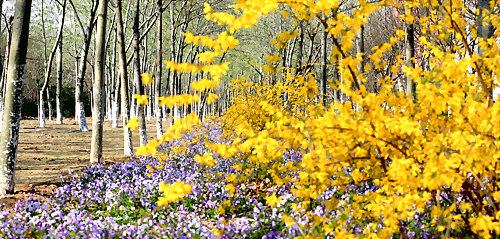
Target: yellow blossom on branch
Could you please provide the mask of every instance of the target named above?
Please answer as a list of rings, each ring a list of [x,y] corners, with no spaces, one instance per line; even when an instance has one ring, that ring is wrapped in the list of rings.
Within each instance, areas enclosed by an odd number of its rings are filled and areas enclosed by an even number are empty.
[[[266,204],[272,207],[275,207],[277,204],[282,202],[283,201],[280,197],[276,197],[276,193],[274,193],[270,196],[268,196],[264,199],[266,199]]]
[[[170,203],[176,202],[183,198],[185,196],[191,193],[192,187],[192,185],[188,184],[183,183],[185,182],[177,182],[173,184],[165,184],[165,182],[161,182],[160,185],[160,190],[163,194],[163,196],[158,198],[158,202],[157,202],[159,207],[164,207],[166,206]]]
[[[141,78],[144,85],[147,85],[152,83],[152,81],[153,81],[151,76],[147,73],[143,73],[142,75],[141,73]]]
[[[202,165],[206,165],[211,167],[215,166],[215,164],[216,160],[210,155],[208,154],[206,154],[202,156],[197,155],[195,158],[195,159],[198,163],[198,164]]]
[[[132,119],[130,119],[126,125],[126,127],[130,129],[130,130],[134,130],[138,128],[139,126],[138,120],[136,116],[133,116]]]
[[[148,105],[149,103],[148,98],[150,97],[147,95],[140,95],[134,94],[133,98],[136,99],[137,99],[137,103],[141,105]]]
[[[224,187],[228,190],[228,193],[232,196],[235,192],[235,186],[232,184],[228,184]]]
[[[211,104],[217,100],[218,99],[218,95],[211,93],[210,93],[207,98],[207,104]]]

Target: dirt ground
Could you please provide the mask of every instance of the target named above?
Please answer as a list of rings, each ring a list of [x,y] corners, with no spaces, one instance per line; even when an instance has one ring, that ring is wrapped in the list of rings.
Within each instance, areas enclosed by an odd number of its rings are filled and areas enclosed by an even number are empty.
[[[90,152],[92,119],[87,117],[87,122],[90,132],[84,132],[79,131],[78,123],[71,119],[64,119],[62,125],[58,125],[55,121],[47,121],[46,128],[40,128],[38,119],[25,119],[21,120],[16,169],[16,194],[0,200],[0,203],[12,204],[20,198],[24,198],[32,194],[43,196],[49,194],[56,188],[60,181],[59,177],[68,174],[69,170],[74,171],[80,171],[90,162]],[[111,120],[106,120],[104,124],[103,141],[103,156],[105,163],[110,164],[115,162],[128,160],[128,157],[123,157],[123,129],[120,121],[119,128],[111,128]],[[150,139],[156,138],[155,120],[154,119],[147,121],[148,137]],[[134,151],[139,145],[138,130],[133,131],[133,141]],[[163,123],[165,129],[168,123],[165,120]]]

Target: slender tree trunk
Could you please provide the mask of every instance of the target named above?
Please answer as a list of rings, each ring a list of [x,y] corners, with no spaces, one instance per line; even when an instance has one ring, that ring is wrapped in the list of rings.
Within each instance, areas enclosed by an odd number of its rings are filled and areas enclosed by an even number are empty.
[[[301,20],[299,23],[299,39],[298,52],[296,68],[296,74],[300,74],[302,70],[301,70],[303,67],[303,62],[302,57],[303,59],[304,38],[304,28],[303,23]]]
[[[94,26],[93,22],[95,17],[96,8],[97,5],[94,1],[92,7],[90,14],[87,24],[87,28],[84,34],[85,39],[84,40],[79,60],[80,60],[78,74],[76,78],[75,97],[75,112],[79,112],[78,118],[80,131],[88,131],[88,128],[85,116],[85,111],[83,103],[81,97],[83,90],[83,83],[86,71],[87,62],[86,61],[88,55],[91,42],[91,38],[92,32]]]
[[[11,43],[12,37],[12,32],[13,16],[10,16],[8,22],[6,23],[7,35],[7,42],[5,50],[4,57],[1,79],[2,83],[3,82],[2,86],[2,90],[5,90],[5,84],[7,77],[8,65],[9,55],[9,51]]]
[[[49,85],[46,92],[47,96],[48,115],[48,120],[51,121],[53,120],[53,113],[52,108],[51,93],[50,95],[51,90],[51,86]]]
[[[93,116],[92,135],[90,162],[93,163],[102,163],[102,143],[103,139],[104,105],[104,94],[105,58],[105,47],[106,43],[105,39],[106,33],[107,7],[107,0],[99,0],[99,3],[97,13],[96,43],[95,55],[94,72],[95,78],[93,88],[93,105],[92,118]]]
[[[158,55],[157,64],[156,68],[157,68],[155,84],[155,97],[159,97],[161,93],[162,69],[162,52],[163,54],[162,44],[162,0],[157,0],[157,6],[158,10],[157,11],[158,16],[157,23],[157,47]],[[163,134],[162,115],[162,111],[157,101],[154,105],[155,107],[156,129],[157,138],[160,138]]]
[[[0,97],[0,126],[4,123],[3,122],[3,117],[1,117],[3,115],[4,109],[4,99],[6,87],[7,79],[8,65],[9,57],[9,53],[12,37],[12,27],[13,17],[12,15],[9,19],[9,23],[7,23],[8,37],[5,52],[5,57],[3,69],[1,77],[1,81],[0,90],[1,88]],[[0,133],[3,129],[0,128]]]
[[[56,123],[58,124],[62,124],[63,122],[62,116],[61,95],[61,93],[63,72],[62,66],[63,68],[63,35],[61,35],[58,47],[58,59],[57,57],[58,63],[57,74],[57,78],[56,83],[57,81],[56,90]],[[64,0],[63,3],[62,7],[62,11],[61,22],[64,22],[65,17],[66,5],[66,0]],[[63,23],[62,26],[64,25]]]
[[[321,41],[321,52],[322,56],[321,75],[321,83],[320,87],[322,96],[322,101],[324,106],[326,107],[327,105],[327,91],[326,93],[327,87],[327,60],[328,56],[327,49],[327,43],[328,33],[326,29],[323,29]]]
[[[493,36],[494,30],[493,24],[485,19],[486,12],[491,15],[491,8],[489,0],[478,0],[478,5],[479,13],[477,22],[478,26],[477,27],[478,35],[485,41]],[[482,86],[480,87],[485,87],[488,93],[487,100],[497,100],[497,94],[500,94],[500,87],[493,88],[494,84],[492,80],[491,85]],[[478,47],[478,53],[483,57],[491,57],[484,55],[485,50]],[[491,69],[488,69],[488,67],[485,67],[485,71],[487,71],[485,75],[491,76]]]
[[[125,48],[123,23],[121,11],[122,9],[122,0],[115,0],[115,7],[117,35],[117,43],[119,66],[119,70],[121,94],[121,110],[123,122],[124,151],[124,155],[127,156],[131,155],[133,151],[132,138],[132,134],[130,130],[126,125],[129,120],[129,100],[127,67],[127,63]]]
[[[111,104],[112,112],[111,117],[112,115],[112,128],[118,128],[119,116],[119,110],[118,106],[120,91],[120,82],[117,77],[116,72],[116,66],[117,44],[117,34],[116,25],[115,28],[115,32],[113,53],[112,62],[112,72],[111,76],[113,80],[113,84],[112,87],[115,87],[111,90],[113,91]],[[116,14],[115,16],[115,21],[116,19]]]
[[[59,44],[62,40],[64,21],[64,15],[65,11],[63,9],[63,14],[61,15],[59,28],[58,33],[58,37],[57,35],[56,41],[46,62],[45,69],[45,73],[44,82],[42,87],[39,93],[39,119],[40,127],[45,127],[46,125],[45,119],[44,98],[44,94],[47,94],[47,100],[49,107],[49,114],[51,117],[51,111],[48,87],[52,70],[52,63],[55,55],[58,49]]]
[[[478,0],[478,5],[479,13],[477,23],[477,27],[478,35],[485,40],[491,37],[492,37],[494,28],[493,28],[492,24],[485,19],[485,11],[487,11],[489,15],[490,13],[491,15],[491,8],[490,3],[489,5],[490,0]],[[478,50],[479,54],[481,54],[485,51],[481,49],[480,49]]]
[[[2,89],[3,87],[4,81],[3,83],[3,78],[0,78],[0,90],[0,95],[3,95],[4,90]],[[3,66],[3,61],[0,60],[0,77],[3,75],[4,65]],[[4,0],[0,0],[0,14],[3,10],[3,4]],[[2,39],[2,38],[3,32],[0,32],[0,43]],[[2,29],[1,25],[2,21],[0,19],[0,30]],[[0,113],[0,117],[1,119],[2,112],[1,110]],[[2,100],[1,102],[3,102],[3,98]],[[0,120],[0,124],[1,126],[1,122]]]
[[[28,45],[29,27],[32,0],[16,0],[15,5],[13,28],[12,44],[10,50],[7,84],[5,95],[5,103],[2,126],[3,130],[0,139],[0,195],[10,194],[14,193],[15,181],[15,170],[20,122],[21,116],[22,92],[25,74],[26,54]]]
[[[358,70],[360,73],[364,73],[365,63],[365,27],[363,24],[360,29],[358,47],[358,53],[359,53],[363,54]],[[360,86],[362,82],[358,81],[358,83]]]
[[[136,87],[136,94],[140,95],[144,95],[144,88],[141,81],[140,60],[139,52],[140,48],[140,44],[139,37],[140,37],[139,30],[139,12],[140,0],[136,0],[134,21],[133,28],[133,32],[134,56],[133,60],[134,68],[134,83]],[[138,114],[140,119],[139,123],[140,145],[142,146],[147,144],[147,137],[144,105],[139,105],[137,101],[139,108]]]
[[[170,6],[170,23],[172,28],[170,32],[170,59],[176,59],[176,43],[175,39],[176,35],[175,33],[177,27],[174,18],[174,9],[176,4],[175,3],[177,2],[172,2]],[[170,95],[172,96],[176,94],[175,86],[177,73],[174,71],[169,71],[168,86]],[[170,109],[170,125],[173,125],[175,118],[176,111],[175,106],[171,108]]]
[[[118,128],[119,126],[119,122],[120,108],[119,104],[120,100],[121,93],[120,95],[121,83],[119,78],[119,74],[116,74],[115,77],[115,92],[112,104],[113,110],[112,128]]]
[[[415,54],[414,28],[414,27],[413,23],[407,23],[406,26],[406,33],[407,33],[406,37],[407,45],[406,43],[405,56],[406,54],[405,64],[409,67],[414,68],[415,66],[414,60]],[[410,95],[415,101],[416,97],[416,93],[413,79],[408,75],[406,77],[406,95]]]
[[[78,73],[79,67],[79,59],[77,46],[77,42],[75,40],[74,45],[75,63],[75,76],[77,76],[80,74]],[[74,117],[75,121],[79,122],[79,114],[80,116],[79,107],[79,101],[78,103],[76,97],[75,100],[75,112]],[[81,92],[79,85],[79,83],[76,79],[75,82],[75,98],[77,94],[77,90]],[[75,21],[73,21],[74,27],[74,31],[76,34],[76,25],[77,25]],[[79,92],[78,95],[80,94]]]

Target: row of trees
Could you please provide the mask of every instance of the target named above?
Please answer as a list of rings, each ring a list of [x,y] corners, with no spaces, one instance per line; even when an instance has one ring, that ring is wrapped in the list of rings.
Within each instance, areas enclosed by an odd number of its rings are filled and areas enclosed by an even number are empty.
[[[1,104],[4,114],[8,116],[2,129],[5,151],[2,175],[2,194],[12,193],[14,189],[14,173],[21,108],[22,92],[26,91],[25,98],[35,95],[38,100],[38,117],[41,127],[46,127],[46,112],[52,120],[52,104],[50,99],[54,97],[48,87],[55,83],[56,123],[63,124],[62,108],[70,105],[62,105],[61,94],[64,85],[71,85],[69,78],[74,77],[74,91],[75,119],[79,122],[79,130],[88,131],[83,96],[90,88],[88,83],[92,82],[91,100],[93,121],[92,128],[91,162],[102,162],[102,138],[104,115],[113,120],[113,127],[118,127],[120,112],[123,121],[124,141],[124,155],[131,155],[133,151],[130,130],[125,126],[131,117],[137,116],[140,120],[140,145],[147,144],[145,117],[154,112],[157,126],[157,135],[161,136],[163,132],[162,118],[167,119],[167,114],[172,113],[177,117],[181,115],[181,110],[161,108],[155,98],[165,94],[175,94],[189,89],[189,83],[185,83],[187,76],[162,71],[162,61],[166,59],[194,58],[196,49],[185,50],[186,45],[183,41],[183,34],[194,21],[201,18],[202,5],[194,5],[189,1],[153,1],[149,2],[135,1],[128,2],[124,16],[121,0],[114,1],[111,5],[108,1],[88,1],[76,2],[69,0],[48,2],[43,0],[33,5],[34,13],[30,23],[32,2],[18,0],[15,5],[6,6],[5,16],[11,16],[4,26],[6,53],[6,62],[10,62],[2,68],[3,72],[14,70],[13,61],[22,66],[17,75],[9,72],[2,80],[1,95],[6,98]],[[164,32],[163,25],[169,25],[170,34],[167,40],[171,53],[165,58],[164,50]],[[142,85],[140,74],[144,72],[151,72],[155,83],[151,85]],[[149,105],[145,107],[137,103],[135,95],[144,95],[150,93]],[[156,49],[150,45],[152,30],[156,24]],[[207,113],[207,108],[199,104],[197,108],[201,114]],[[53,66],[54,58],[57,58],[57,69],[54,76]],[[166,10],[169,10],[169,19],[162,18]],[[75,69],[71,72],[71,59],[74,63]],[[23,69],[27,58],[29,67]],[[28,34],[28,28],[31,24],[31,34]],[[28,44],[28,35],[30,35],[30,48]],[[110,9],[115,14],[107,14]],[[24,42],[18,41],[22,35]],[[90,64],[92,71],[86,70]],[[205,26],[204,30],[214,26]],[[23,86],[24,79],[28,84]],[[78,25],[81,31],[77,33]],[[195,80],[189,76],[189,81]]]

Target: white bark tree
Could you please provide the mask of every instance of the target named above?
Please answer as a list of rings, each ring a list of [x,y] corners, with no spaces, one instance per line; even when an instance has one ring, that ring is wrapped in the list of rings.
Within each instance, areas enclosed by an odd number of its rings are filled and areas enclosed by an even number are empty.
[[[47,100],[50,107],[49,95],[47,91],[51,75],[52,69],[52,63],[59,45],[62,40],[64,21],[64,16],[65,12],[64,9],[61,15],[59,26],[58,33],[56,40],[50,54],[46,60],[45,69],[45,73],[44,82],[40,90],[39,95],[39,119],[40,127],[45,127],[46,125],[45,119],[44,94],[47,94]],[[49,113],[51,109],[49,106]]]
[[[61,34],[59,42],[57,56],[58,56],[57,60],[57,64],[56,95],[56,123],[58,124],[62,124],[63,122],[62,115],[61,94],[62,85],[63,69],[63,35]],[[61,7],[62,8],[61,17],[61,23],[64,23],[65,18],[66,6],[66,0],[64,0]],[[64,30],[62,29],[64,24],[61,24],[61,31]]]
[[[155,97],[159,97],[161,93],[162,67],[162,55],[163,51],[162,44],[162,0],[157,0],[157,12],[158,16],[157,21],[157,49],[158,53],[156,78],[154,83],[155,85]],[[163,135],[162,116],[162,110],[158,103],[159,102],[155,102],[154,107],[155,107],[156,129],[157,138],[159,138]]]
[[[139,12],[140,0],[136,0],[134,21],[133,28],[133,43],[134,47],[133,60],[134,72],[133,70],[134,78],[134,82],[136,89],[136,94],[140,95],[144,95],[144,88],[141,81],[140,61],[139,52],[140,47],[139,30]],[[142,146],[147,144],[147,132],[145,118],[144,105],[139,105],[139,109],[138,113],[139,117],[139,123],[140,145]]]
[[[105,40],[106,32],[107,8],[107,0],[99,0],[97,12],[96,46],[95,53],[95,63],[94,72],[95,78],[93,88],[93,105],[92,116],[93,120],[92,131],[92,137],[90,159],[90,163],[102,163],[102,149],[103,133],[104,111],[104,90],[105,52],[106,38]]]
[[[129,101],[127,64],[125,48],[124,35],[124,30],[122,16],[122,0],[115,0],[115,6],[117,38],[117,44],[119,65],[119,69],[121,97],[121,109],[123,124],[124,150],[124,155],[128,156],[132,155],[133,150],[132,139],[132,134],[130,130],[126,125],[129,120]]]
[[[7,87],[5,93],[5,98],[2,127],[2,132],[0,136],[0,195],[10,194],[14,193],[15,179],[15,170],[21,113],[22,91],[25,75],[26,55],[28,44],[29,27],[31,11],[31,0],[16,0],[14,16],[12,41],[10,49],[7,78]]]
[[[75,90],[75,120],[79,122],[80,131],[88,131],[87,122],[86,122],[84,105],[81,98],[83,90],[83,83],[85,76],[87,64],[87,58],[91,42],[91,37],[93,30],[94,24],[95,14],[97,10],[97,4],[92,0],[92,6],[90,11],[90,15],[87,22],[86,28],[85,29],[79,20],[79,22],[82,29],[83,35],[83,44],[80,56],[76,59],[80,61],[77,65],[77,72]],[[78,16],[76,10],[75,11],[75,15]]]

